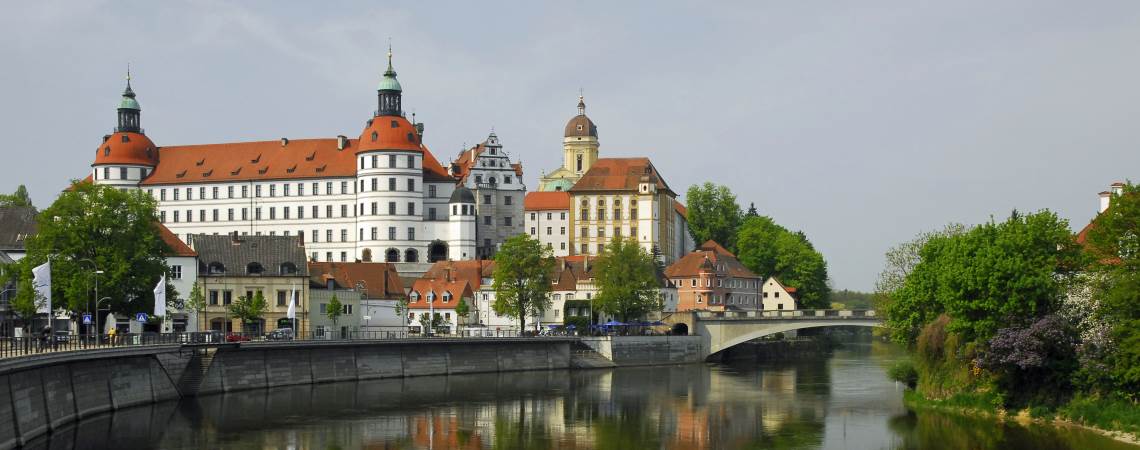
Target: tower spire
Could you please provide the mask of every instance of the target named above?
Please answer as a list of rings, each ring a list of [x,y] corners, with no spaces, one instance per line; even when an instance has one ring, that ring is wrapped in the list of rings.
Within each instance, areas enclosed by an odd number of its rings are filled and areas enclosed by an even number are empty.
[[[383,74],[381,80],[377,89],[378,93],[378,107],[376,116],[395,115],[399,116],[403,114],[402,109],[402,88],[397,79],[397,75],[393,67],[392,60],[393,53],[390,41],[387,55],[388,59],[388,64],[387,69]]]
[[[580,87],[580,91],[578,107],[578,115],[585,115],[585,109],[584,96],[582,92],[582,89]]]
[[[116,128],[116,132],[132,132],[141,133],[140,118],[141,108],[137,100],[130,83],[131,79],[129,63],[128,62],[126,80],[126,86],[122,94],[122,98],[118,107],[118,123]]]

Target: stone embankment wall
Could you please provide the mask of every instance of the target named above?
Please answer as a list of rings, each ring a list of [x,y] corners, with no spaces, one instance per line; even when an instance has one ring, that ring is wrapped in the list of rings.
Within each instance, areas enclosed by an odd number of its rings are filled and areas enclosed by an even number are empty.
[[[784,340],[761,340],[742,343],[712,355],[708,359],[718,362],[743,361],[793,361],[801,359],[813,359],[830,354],[837,345],[823,335],[819,337]]]
[[[569,368],[571,339],[509,339],[477,340],[424,339],[386,342],[346,342],[250,343],[211,350],[212,360],[195,392],[180,392],[185,386],[184,376],[192,362],[201,361],[202,350],[173,345],[52,353],[0,361],[0,450],[27,444],[37,437],[81,419],[109,411],[191,395],[326,382],[469,373],[560,369]]]
[[[635,366],[698,363],[703,361],[702,340],[700,336],[606,336],[604,337],[581,337],[581,342],[619,366]]]

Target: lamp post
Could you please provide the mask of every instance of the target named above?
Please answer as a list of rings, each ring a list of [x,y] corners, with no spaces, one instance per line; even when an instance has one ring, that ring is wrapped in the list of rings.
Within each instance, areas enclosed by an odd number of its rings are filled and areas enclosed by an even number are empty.
[[[93,269],[93,275],[95,279],[94,299],[101,299],[98,295],[98,283],[99,279],[98,275],[104,273],[103,271],[98,269],[97,264],[91,259],[84,258],[77,261],[90,263]],[[98,346],[99,339],[98,316],[98,302],[102,300],[96,300],[95,305],[94,304],[96,311],[93,312],[95,321],[96,340],[95,342]]]
[[[101,330],[99,326],[98,312],[100,311],[99,306],[104,300],[110,300],[112,297],[105,297],[98,299],[95,303],[95,325],[97,333],[97,338],[96,342],[97,346],[101,338]],[[107,310],[109,311],[109,307]]]

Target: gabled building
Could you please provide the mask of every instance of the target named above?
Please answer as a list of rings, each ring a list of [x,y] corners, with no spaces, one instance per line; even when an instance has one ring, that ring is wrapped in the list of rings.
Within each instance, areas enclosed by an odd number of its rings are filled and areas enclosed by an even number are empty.
[[[710,240],[666,268],[665,275],[677,290],[676,311],[704,310],[721,311],[728,309],[756,310],[761,308],[759,297],[761,278],[749,270],[730,252],[714,241]]]
[[[168,331],[176,332],[199,331],[200,325],[197,312],[184,307],[185,300],[189,298],[194,286],[198,280],[198,272],[199,268],[197,252],[184,243],[168,229],[160,223],[155,224],[161,239],[169,249],[165,256],[170,272],[168,281],[177,291],[182,307],[168,309],[169,318],[165,322]]]
[[[797,291],[796,287],[786,286],[774,277],[770,277],[763,283],[762,294],[762,310],[792,310],[799,309],[799,301],[796,295]]]
[[[303,334],[310,329],[309,277],[304,245],[300,236],[207,235],[201,234],[193,237],[192,247],[199,255],[199,278],[206,300],[203,320],[207,329],[219,331],[243,331],[256,334],[266,333],[279,328],[294,328],[294,321],[287,318],[289,301],[295,298],[296,328]],[[260,292],[266,300],[268,308],[264,316],[241,329],[242,323],[230,314],[228,307],[240,297],[251,298]]]
[[[343,328],[345,332],[364,332],[365,337],[383,337],[382,331],[402,331],[407,324],[402,314],[397,314],[397,303],[406,296],[402,281],[393,264],[385,263],[362,263],[310,262],[309,266],[311,310],[315,312],[312,329],[329,330]],[[342,304],[342,317],[334,325],[327,315],[327,306],[334,293]]]
[[[458,179],[458,184],[472,191],[476,202],[476,243],[475,258],[490,259],[506,239],[523,232],[523,199],[526,193],[521,164],[512,162],[509,154],[505,152],[497,135],[493,131],[484,142],[461,152],[450,166],[449,174]]]
[[[532,192],[527,194],[524,203],[525,207],[524,216],[524,230],[530,237],[538,240],[549,248],[554,256],[568,256],[570,252],[570,220],[569,216],[570,194],[565,191],[551,191],[549,192]]]
[[[442,321],[434,333],[449,334],[458,331],[460,326],[478,322],[479,318],[478,310],[475,305],[475,289],[468,280],[453,276],[449,270],[445,270],[440,276],[425,276],[415,281],[408,295],[408,321],[410,330],[414,333],[425,333],[422,317],[426,314]],[[466,302],[469,312],[467,317],[460,317],[456,309],[461,301]]]
[[[0,208],[0,256],[17,262],[26,255],[26,242],[28,238],[36,233],[38,228],[36,218],[37,212],[35,208],[30,206],[5,206]]]

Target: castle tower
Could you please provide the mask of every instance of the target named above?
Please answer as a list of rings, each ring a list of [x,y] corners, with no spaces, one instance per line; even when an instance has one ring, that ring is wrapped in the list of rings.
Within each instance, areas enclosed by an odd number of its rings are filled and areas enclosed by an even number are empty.
[[[96,157],[92,167],[91,177],[94,183],[124,187],[135,187],[152,172],[158,162],[158,150],[152,141],[145,135],[141,125],[141,108],[130,83],[131,77],[128,69],[126,86],[117,109],[117,124],[113,134],[105,135],[102,143],[96,151]]]

